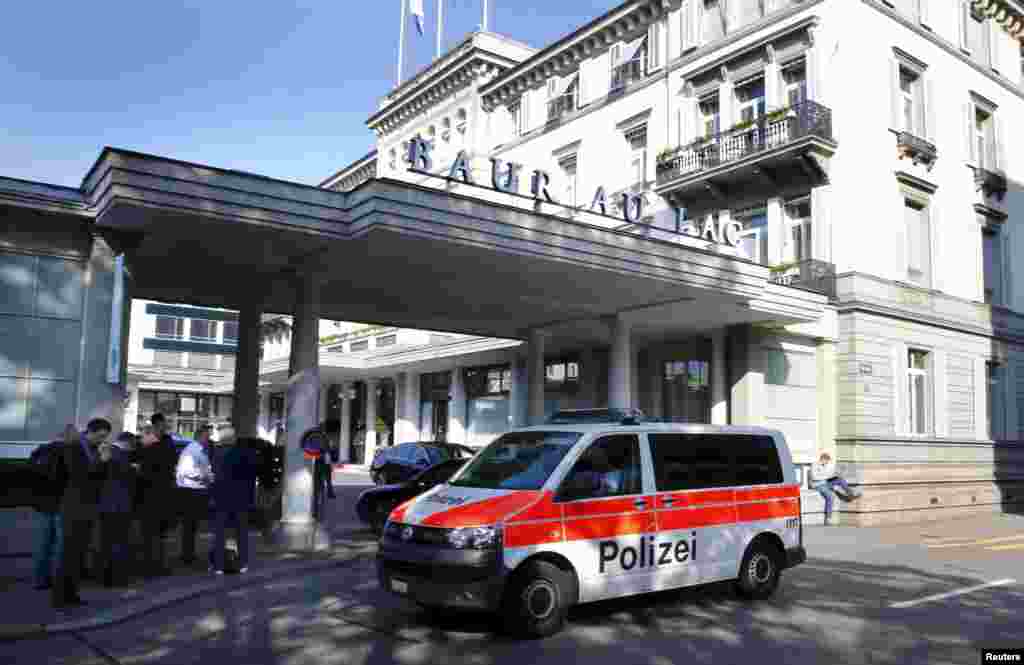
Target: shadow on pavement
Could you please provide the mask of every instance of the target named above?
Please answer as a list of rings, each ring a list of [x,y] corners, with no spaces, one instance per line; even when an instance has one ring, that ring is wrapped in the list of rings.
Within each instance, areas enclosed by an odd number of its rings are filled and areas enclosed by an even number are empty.
[[[890,604],[979,584],[977,580],[954,574],[933,574],[910,566],[865,564],[854,561],[815,559],[786,573],[778,594],[769,601],[749,603],[736,598],[728,582],[576,607],[565,631],[547,640],[521,641],[504,636],[499,618],[481,615],[429,612],[379,591],[371,563],[240,589],[190,602],[188,615],[168,611],[116,628],[88,633],[88,639],[121,662],[178,664],[223,661],[254,663],[343,663],[353,665],[392,663],[470,663],[480,665],[586,662],[625,665],[680,663],[955,663],[976,662],[980,646],[1020,646],[1019,613],[1024,607],[1024,597],[1017,587],[991,588],[956,598],[899,609]]]

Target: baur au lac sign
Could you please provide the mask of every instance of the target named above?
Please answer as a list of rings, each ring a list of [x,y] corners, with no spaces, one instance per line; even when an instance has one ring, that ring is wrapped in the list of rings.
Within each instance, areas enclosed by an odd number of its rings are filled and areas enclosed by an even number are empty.
[[[683,230],[685,234],[715,243],[723,243],[734,247],[739,245],[742,226],[738,221],[730,220],[720,225],[710,215],[699,226],[695,219]],[[518,196],[527,196],[520,192],[520,176],[524,165],[491,157],[491,186],[495,191]],[[407,157],[410,172],[433,176],[432,144],[417,135],[409,141]],[[641,224],[644,201],[642,194],[628,192],[619,193],[622,219],[627,223]],[[559,205],[550,192],[551,175],[542,169],[533,169],[530,178],[530,196],[538,201]],[[457,154],[445,178],[469,185],[480,186],[474,180],[467,151],[462,150]],[[599,186],[596,191],[589,209],[592,213],[608,216],[607,208],[609,203],[605,187]]]

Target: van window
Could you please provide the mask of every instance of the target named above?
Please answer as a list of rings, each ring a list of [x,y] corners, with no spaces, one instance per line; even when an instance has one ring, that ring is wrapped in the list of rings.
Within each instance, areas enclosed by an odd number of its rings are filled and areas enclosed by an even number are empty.
[[[606,436],[594,442],[575,463],[572,469],[562,483],[558,496],[560,500],[573,500],[639,494],[642,490],[642,476],[639,447],[639,439],[635,434]]]
[[[782,470],[773,439],[769,436],[737,434],[733,435],[713,434],[659,434],[648,435],[655,469],[656,487],[658,491],[667,491],[721,487],[736,485],[757,485],[783,482]]]
[[[770,436],[751,436],[735,436],[734,450],[736,458],[737,485],[753,485],[783,483],[783,473],[774,441]]]
[[[564,457],[582,436],[579,432],[537,431],[505,433],[476,455],[449,484],[453,486],[493,489],[526,490],[540,489]]]
[[[735,470],[730,457],[730,449],[735,443],[736,436],[674,433],[661,433],[648,435],[654,466],[657,491],[667,491],[727,487],[735,484]]]

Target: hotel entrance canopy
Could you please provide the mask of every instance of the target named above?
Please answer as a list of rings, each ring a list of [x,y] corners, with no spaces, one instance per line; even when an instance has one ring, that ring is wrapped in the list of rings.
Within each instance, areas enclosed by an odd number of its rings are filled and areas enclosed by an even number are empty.
[[[292,314],[297,304],[288,274],[314,274],[321,285],[320,317],[520,339],[531,328],[581,325],[617,313],[637,312],[637,332],[705,327],[757,322],[796,323],[818,321],[827,300],[821,294],[771,283],[769,268],[727,255],[544,214],[514,206],[387,179],[372,180],[347,193],[107,147],[84,179],[74,214],[89,217],[93,228],[127,256],[132,279],[132,297],[228,308],[255,301],[267,312]],[[4,195],[0,205],[39,207],[27,192]]]

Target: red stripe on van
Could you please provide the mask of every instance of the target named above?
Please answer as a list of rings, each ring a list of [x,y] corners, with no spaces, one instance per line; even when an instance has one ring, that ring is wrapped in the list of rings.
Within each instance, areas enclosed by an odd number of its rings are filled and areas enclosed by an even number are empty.
[[[504,547],[525,547],[552,543],[561,541],[563,533],[561,521],[557,519],[545,522],[535,522],[524,524],[507,524],[504,531]]]
[[[617,537],[629,535],[654,532],[655,526],[652,522],[651,514],[634,513],[597,517],[589,517],[565,521],[564,533],[566,540],[584,540]]]
[[[565,519],[580,517],[586,517],[602,515],[635,513],[639,510],[649,510],[649,507],[638,509],[634,503],[647,497],[633,496],[631,497],[600,499],[592,499],[567,503],[563,505]]]
[[[657,513],[658,527],[659,531],[669,531],[733,523],[737,522],[737,514],[736,507],[731,505],[711,506],[696,508],[689,508],[662,510]]]
[[[554,493],[550,491],[546,491],[541,496],[537,502],[525,508],[519,512],[509,516],[506,522],[511,523],[539,520],[560,519],[562,515],[561,505],[554,503]]]
[[[735,490],[735,500],[739,502],[746,501],[752,501],[767,500],[787,498],[795,498],[799,496],[800,491],[798,486],[786,486],[783,487],[740,489]]]
[[[742,522],[787,517],[795,517],[799,515],[799,500],[793,499],[760,503],[740,504],[736,506],[738,521]]]

